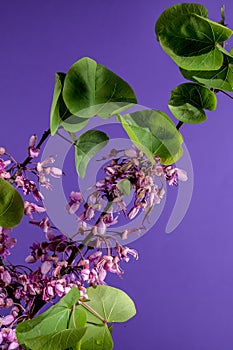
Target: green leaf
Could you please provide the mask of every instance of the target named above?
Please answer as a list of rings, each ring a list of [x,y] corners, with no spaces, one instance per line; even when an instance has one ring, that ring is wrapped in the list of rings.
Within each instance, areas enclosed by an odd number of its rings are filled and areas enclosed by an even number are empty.
[[[108,137],[104,132],[96,130],[89,130],[81,135],[75,145],[75,157],[76,169],[78,174],[82,179],[85,175],[87,166],[91,158],[95,155],[107,144],[109,139]]]
[[[153,110],[143,110],[141,111],[117,117],[118,118],[131,140],[149,159],[153,164],[155,156],[160,156],[162,164],[170,164],[177,161],[181,157],[182,153],[181,145],[183,140],[181,135],[170,118],[164,112]]]
[[[98,115],[104,118],[107,118],[123,110],[127,109],[137,102],[134,92],[128,83],[102,65],[98,64],[92,59],[85,57],[74,63],[68,72],[65,78],[63,92],[63,97],[66,105],[73,114],[83,118],[89,118]]]
[[[203,109],[213,110],[216,108],[217,102],[216,96],[214,92],[200,85],[192,83],[186,83],[178,86],[172,91],[168,105],[170,110],[177,119],[183,122],[189,123],[193,124],[202,122],[206,120],[206,115]]]
[[[131,188],[131,184],[129,180],[127,179],[121,179],[117,184],[118,189],[122,192],[123,195],[129,196],[130,194]]]
[[[7,228],[10,228],[18,225],[20,222],[23,216],[24,212],[24,203],[20,195],[16,189],[8,182],[5,180],[0,178],[0,226]]]
[[[73,307],[78,301],[80,297],[80,291],[74,286],[69,293],[65,296],[55,305],[40,315],[30,320],[25,321],[18,324],[16,328],[16,333],[18,341],[22,345],[26,344],[26,345],[30,346],[28,341],[32,342],[35,337],[40,345],[39,337],[49,336],[53,335],[57,336],[58,333],[66,330],[69,323],[73,308]],[[47,341],[47,338],[42,338],[42,343]],[[41,350],[44,346],[41,345]],[[72,338],[73,337],[73,333],[71,333]]]
[[[189,14],[193,14],[193,13],[207,18],[208,16],[208,11],[203,5],[191,3],[182,3],[184,4],[180,4],[174,5],[168,8],[161,14],[156,23],[155,30],[157,37],[158,41],[159,39],[159,35],[163,33],[164,29],[165,31],[167,26],[168,25],[175,19],[180,16]]]
[[[83,336],[85,334],[86,328],[80,328],[78,329],[65,329],[54,333],[36,337],[35,338],[29,339],[25,342],[26,346],[33,350],[39,350],[43,349],[50,350],[65,350],[77,344]]]
[[[113,348],[113,343],[111,335],[107,326],[105,325],[99,325],[87,324],[87,330],[84,336],[81,341],[81,350],[112,350]]]
[[[188,70],[217,70],[223,65],[223,54],[221,46],[219,44],[230,38],[232,34],[232,30],[224,26],[196,14],[192,13],[175,17],[172,21],[168,22],[167,25],[160,28],[158,37],[161,45],[166,53],[182,68]]]
[[[87,293],[90,300],[85,302],[85,304],[95,310],[102,318],[108,322],[124,322],[133,317],[136,313],[134,302],[132,300],[126,293],[119,289],[112,287],[103,285],[99,285],[96,287],[90,287],[87,289]],[[104,324],[99,318],[82,306],[80,305],[79,307],[83,308],[87,313],[87,322],[94,324]]]
[[[70,112],[65,104],[62,96],[62,92],[65,78],[66,74],[62,73],[56,73],[56,76],[54,92],[50,115],[50,125],[51,135],[54,135],[57,131],[60,123],[64,129],[71,132],[76,132],[80,130],[85,127],[88,121],[74,115]]]
[[[60,113],[60,103],[59,99],[61,95],[64,81],[65,75],[64,73],[56,73],[55,78],[55,84],[53,97],[50,114],[50,125],[51,135],[54,135],[56,132],[58,128],[60,121],[61,118]]]
[[[73,132],[74,133],[79,131],[83,129],[87,124],[89,120],[87,119],[81,118],[77,116],[73,115],[71,115],[63,121],[61,121],[61,124],[64,129],[69,132]]]
[[[69,326],[68,328],[70,329],[81,328],[85,326],[87,318],[86,315],[85,311],[80,308],[74,307],[72,311],[72,313],[70,319]]]
[[[228,57],[230,56],[224,55],[224,60],[222,65],[218,70],[210,71],[206,71],[190,70],[190,71],[179,68],[182,74],[186,79],[194,81],[214,89],[224,90],[232,92],[233,90],[233,56],[232,58]]]

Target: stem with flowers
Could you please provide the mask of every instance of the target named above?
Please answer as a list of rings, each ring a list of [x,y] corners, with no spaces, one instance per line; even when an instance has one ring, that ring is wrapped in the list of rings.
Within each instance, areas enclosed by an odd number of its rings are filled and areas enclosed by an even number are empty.
[[[4,147],[0,147],[0,319],[0,349],[17,350],[25,349],[38,350],[42,348],[60,350],[111,350],[114,346],[111,334],[113,323],[126,321],[136,314],[135,304],[125,292],[107,285],[106,280],[108,274],[123,275],[122,265],[132,257],[137,260],[139,253],[126,245],[128,238],[142,233],[146,228],[148,218],[164,198],[166,184],[172,186],[187,180],[187,173],[174,164],[182,155],[183,137],[179,130],[184,123],[196,124],[206,120],[205,110],[215,110],[217,102],[216,93],[220,91],[231,98],[227,91],[233,92],[233,55],[224,49],[224,43],[232,36],[232,31],[224,25],[225,16],[223,8],[221,23],[209,20],[207,10],[203,5],[189,3],[174,5],[163,12],[157,21],[155,29],[157,38],[165,52],[175,61],[184,77],[192,82],[181,84],[172,91],[168,105],[171,112],[178,121],[177,126],[165,112],[157,110],[142,110],[130,113],[130,108],[137,104],[135,93],[127,82],[102,65],[87,57],[82,58],[72,65],[67,73],[57,73],[55,83],[50,119],[50,129],[46,130],[38,142],[36,133],[30,137],[26,159],[19,163]],[[48,217],[40,187],[51,190],[50,177],[61,178],[64,171],[54,165],[55,161],[54,155],[39,160],[40,150],[49,136],[57,135],[68,141],[74,148],[74,155],[77,175],[84,179],[89,161],[108,144],[109,138],[104,131],[92,129],[79,134],[93,118],[109,119],[114,116],[133,144],[129,149],[113,149],[101,159],[105,161],[103,168],[104,176],[83,193],[77,188],[70,192],[65,210],[77,220],[77,233],[71,236],[69,232],[62,232]],[[29,218],[28,224],[38,227],[45,234],[42,242],[35,241],[30,247],[30,252],[25,258],[25,265],[14,265],[7,259],[17,241],[12,235],[12,229],[20,224],[23,214]],[[141,213],[143,217],[140,225],[128,226]],[[124,220],[129,228],[123,229],[118,227],[119,220]],[[132,199],[128,207],[126,198],[130,195]]]

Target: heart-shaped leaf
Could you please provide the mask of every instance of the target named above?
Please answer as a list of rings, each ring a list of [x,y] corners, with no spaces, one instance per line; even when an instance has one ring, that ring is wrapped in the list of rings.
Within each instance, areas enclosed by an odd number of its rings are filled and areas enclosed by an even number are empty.
[[[157,37],[158,41],[159,39],[159,35],[163,33],[167,26],[175,19],[180,16],[189,14],[193,14],[193,13],[207,18],[208,16],[208,11],[204,6],[200,4],[188,3],[184,3],[180,4],[177,4],[172,6],[168,8],[161,14],[156,23],[155,30]]]
[[[0,178],[0,226],[7,228],[10,228],[18,225],[20,222],[23,216],[24,212],[24,203],[20,195],[16,189],[8,182],[5,180]]]
[[[82,179],[85,175],[87,166],[91,158],[95,155],[107,144],[109,139],[108,137],[104,132],[96,130],[89,130],[81,135],[75,145],[75,157],[76,169],[78,174]]]
[[[169,108],[175,117],[180,121],[193,124],[202,122],[206,120],[206,115],[204,109],[210,110],[214,110],[216,108],[217,102],[216,96],[214,92],[200,85],[192,83],[186,83],[178,86],[173,90],[172,90],[169,102],[168,103]]]
[[[215,89],[223,90],[232,92],[233,90],[233,56],[232,58],[227,55],[224,55],[224,60],[222,66],[217,70],[209,71],[205,71],[185,70],[180,68],[180,70],[182,74],[186,79],[191,80],[212,88]]]
[[[61,350],[74,345],[79,341],[85,332],[85,328],[83,328],[86,319],[83,310],[76,311],[73,316],[74,308],[80,297],[80,291],[74,286],[71,291],[65,296],[55,305],[40,315],[31,319],[18,324],[16,331],[17,339],[22,346],[26,345],[34,350],[45,348],[52,348],[54,344],[53,350]],[[59,337],[61,337],[61,344],[65,344],[65,338],[70,338],[69,346],[63,347],[59,347]],[[77,328],[81,324],[82,328],[73,329],[72,321],[74,321]],[[76,318],[77,316],[77,312],[80,318],[80,324],[78,322]],[[71,324],[71,329],[67,329],[67,325]],[[53,342],[49,341],[53,338]],[[75,317],[75,319],[71,317]]]
[[[224,26],[199,15],[193,13],[177,16],[165,25],[159,26],[158,39],[165,52],[182,68],[188,70],[217,70],[223,65],[223,54],[221,46],[219,44],[230,38],[232,34],[232,30]]]
[[[170,164],[176,161],[181,157],[182,153],[181,145],[183,140],[181,135],[170,118],[164,113],[160,111],[150,110],[144,110],[120,116],[118,118],[131,140],[142,152],[146,154],[150,161],[153,163],[155,156],[160,156],[162,164]]]
[[[123,110],[127,109],[137,102],[134,92],[128,83],[102,65],[98,64],[92,59],[85,57],[74,63],[68,72],[65,78],[63,92],[63,96],[66,106],[71,112],[73,114],[83,118],[89,118],[93,116],[98,115],[104,118],[107,118]]]
[[[86,301],[85,304],[95,310],[95,312],[101,316],[106,322],[124,322],[133,317],[136,313],[135,305],[130,297],[126,293],[119,289],[112,287],[103,285],[99,285],[96,287],[89,287],[87,290],[88,297],[90,300]],[[95,315],[82,306],[80,305],[79,307],[83,308],[87,313],[87,323],[99,324],[103,325],[103,322]]]

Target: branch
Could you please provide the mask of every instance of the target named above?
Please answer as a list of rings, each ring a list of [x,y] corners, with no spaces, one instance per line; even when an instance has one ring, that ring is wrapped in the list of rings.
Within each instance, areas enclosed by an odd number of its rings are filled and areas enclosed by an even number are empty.
[[[14,181],[19,174],[24,170],[26,166],[33,158],[29,156],[19,165],[19,167],[15,173],[11,176],[11,181],[9,182],[14,182]],[[50,134],[50,129],[49,129],[45,131],[44,132],[40,140],[36,146],[36,148],[40,149],[40,148],[46,140]]]

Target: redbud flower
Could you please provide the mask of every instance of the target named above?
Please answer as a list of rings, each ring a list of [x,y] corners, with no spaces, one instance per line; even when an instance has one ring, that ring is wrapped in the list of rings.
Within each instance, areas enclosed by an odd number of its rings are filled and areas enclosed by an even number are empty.
[[[6,152],[4,147],[0,147],[0,156],[4,155],[5,153]]]
[[[34,158],[38,157],[39,153],[40,153],[40,149],[38,148],[36,148],[37,139],[37,135],[35,134],[31,136],[29,141],[28,152],[29,157]]]
[[[5,316],[2,320],[1,323],[2,325],[7,326],[11,324],[14,320],[14,316],[10,314],[10,315]]]
[[[69,214],[73,214],[79,209],[80,203],[81,203],[83,199],[82,198],[82,194],[80,192],[76,192],[72,191],[69,196],[70,200],[71,201],[67,204],[66,209],[68,210]]]
[[[36,205],[36,204],[28,202],[29,201],[25,201],[24,204],[24,214],[29,216],[32,220],[33,218],[32,212],[33,213],[41,213],[46,211],[46,209],[44,207]]]

